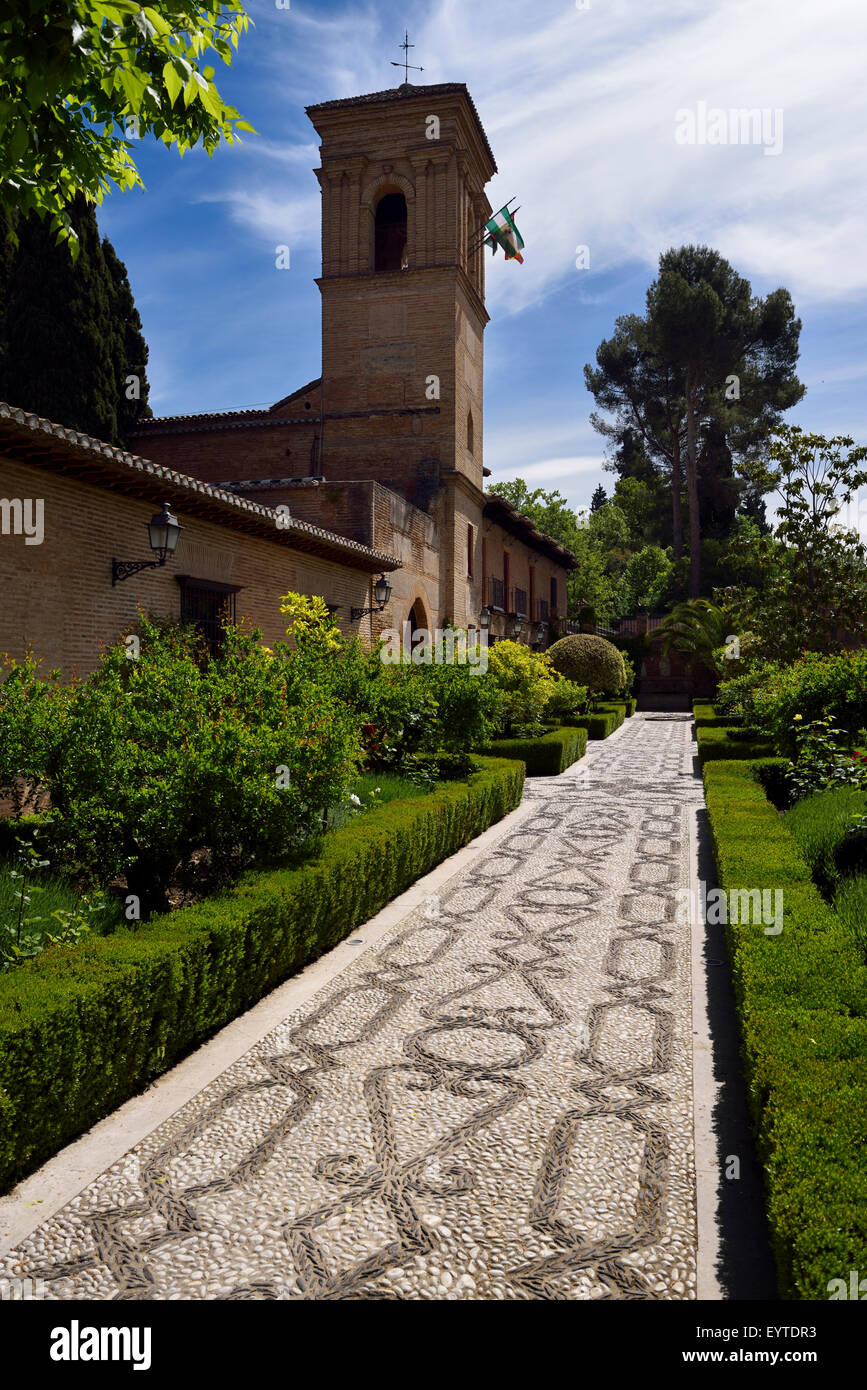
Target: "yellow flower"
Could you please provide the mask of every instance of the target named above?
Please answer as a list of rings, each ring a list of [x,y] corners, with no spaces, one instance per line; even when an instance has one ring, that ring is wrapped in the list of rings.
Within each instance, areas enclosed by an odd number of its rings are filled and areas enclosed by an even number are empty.
[[[795,722],[801,721],[802,720],[802,716],[800,714],[796,714],[794,717]]]

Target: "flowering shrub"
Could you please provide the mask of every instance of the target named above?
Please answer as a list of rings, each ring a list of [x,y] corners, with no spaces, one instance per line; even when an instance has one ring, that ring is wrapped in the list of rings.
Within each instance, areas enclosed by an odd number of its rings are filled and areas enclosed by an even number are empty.
[[[846,786],[867,789],[867,766],[847,750],[845,733],[837,728],[830,716],[805,723],[801,715],[794,715],[792,737],[796,747],[796,756],[783,771],[791,800],[796,801],[826,789]]]
[[[748,674],[721,684],[717,705],[720,713],[741,713],[745,723],[772,736],[782,750],[794,751],[793,730],[797,714],[806,725],[828,714],[852,743],[867,722],[867,649],[825,655],[806,653],[790,665],[774,662],[758,663]]]

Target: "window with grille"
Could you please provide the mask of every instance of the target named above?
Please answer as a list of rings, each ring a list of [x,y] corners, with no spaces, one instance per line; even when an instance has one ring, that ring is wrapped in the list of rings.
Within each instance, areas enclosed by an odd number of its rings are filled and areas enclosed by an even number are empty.
[[[188,576],[177,576],[181,590],[181,623],[195,625],[206,643],[210,656],[218,656],[225,641],[225,625],[236,622],[236,596],[240,587],[212,581],[201,580]]]

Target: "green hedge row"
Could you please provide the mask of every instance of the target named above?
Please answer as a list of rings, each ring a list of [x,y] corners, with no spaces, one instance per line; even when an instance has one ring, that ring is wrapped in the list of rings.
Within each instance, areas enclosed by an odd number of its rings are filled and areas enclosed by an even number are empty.
[[[695,702],[693,707],[699,760],[701,766],[712,760],[751,760],[773,757],[777,750],[769,739],[746,734],[732,717],[718,716],[710,703]]]
[[[316,854],[296,867],[250,874],[231,890],[128,931],[87,939],[73,948],[53,947],[0,978],[0,1191],[8,1187],[294,973],[321,955],[420,877],[515,807],[521,798],[525,772],[518,762],[492,759],[464,783],[447,783],[424,798],[392,801],[326,836]]]
[[[731,716],[725,716],[717,715],[714,706],[707,702],[695,701],[693,705],[694,722],[697,728],[727,728],[736,725],[736,720]]]
[[[606,713],[612,713],[615,717],[615,729],[620,727],[625,721],[628,711],[628,707],[626,702],[619,702],[611,701],[598,704],[593,712]]]
[[[588,733],[589,738],[594,740],[607,738],[617,727],[615,714],[611,711],[606,711],[577,717],[568,721],[571,726],[585,729]]]
[[[867,1171],[864,1124],[867,1113],[867,965],[851,933],[821,897],[798,846],[756,780],[752,764],[715,761],[704,767],[704,782],[720,887],[783,889],[783,929],[779,936],[767,937],[760,926],[728,924],[727,931],[749,1098],[765,1180],[770,1225],[782,1298],[826,1300],[831,1279],[848,1281],[850,1269],[867,1270]]]
[[[480,751],[496,757],[522,760],[526,766],[526,775],[531,777],[559,775],[585,754],[588,736],[586,729],[571,727],[557,727],[540,737],[533,739],[498,739]]]

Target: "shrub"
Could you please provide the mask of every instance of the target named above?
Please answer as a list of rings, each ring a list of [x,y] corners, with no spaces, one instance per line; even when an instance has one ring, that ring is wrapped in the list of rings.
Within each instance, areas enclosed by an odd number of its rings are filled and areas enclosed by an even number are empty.
[[[562,677],[555,677],[542,716],[545,722],[556,723],[563,717],[570,717],[581,713],[586,709],[588,692],[585,686],[576,685]]]
[[[50,733],[22,766],[0,752],[0,783],[7,784],[23,772],[47,789],[56,818],[50,836],[57,852],[100,884],[125,872],[130,893],[139,898],[143,915],[165,904],[165,892],[175,870],[204,846],[221,872],[296,849],[314,830],[324,809],[338,799],[359,755],[358,736],[350,713],[284,644],[271,654],[259,645],[259,632],[229,627],[220,657],[207,661],[196,631],[142,616],[138,629],[140,655],[131,661],[124,638],[106,649],[96,672],[85,681],[51,686],[31,703],[46,700],[54,717]],[[5,700],[9,680],[0,687],[0,705],[7,720],[20,706],[17,680],[15,699]]]
[[[585,754],[588,736],[586,729],[565,727],[552,730],[539,737],[527,739],[498,739],[479,751],[500,758],[519,759],[525,764],[527,777],[559,775]]]
[[[775,751],[771,741],[753,736],[750,731],[735,727],[710,727],[706,725],[698,725],[696,731],[698,757],[701,765],[713,760],[728,760],[749,761],[773,755]]]
[[[790,665],[767,662],[753,668],[748,675],[722,684],[717,702],[721,711],[734,710],[743,714],[744,722],[752,725],[774,739],[780,751],[794,752],[793,728],[797,714],[806,725],[828,714],[853,743],[867,723],[867,649],[828,655],[806,653]]]
[[[585,685],[592,694],[617,694],[624,690],[627,677],[622,654],[615,646],[599,636],[588,634],[576,634],[562,638],[550,647],[547,654],[551,664],[558,673],[576,684]]]
[[[331,832],[299,866],[250,874],[229,892],[143,924],[138,931],[89,938],[73,949],[53,946],[0,980],[0,1190],[4,1190],[73,1137],[99,1120],[214,1032],[371,917],[410,884],[516,806],[522,797],[523,769],[515,761],[490,761],[467,783],[442,785],[431,796],[390,802]]]
[[[594,740],[607,738],[618,726],[617,713],[613,710],[609,709],[577,717],[570,718],[563,721],[568,725],[586,730],[590,739]],[[623,722],[622,716],[619,723]]]
[[[758,885],[784,889],[784,930],[772,938],[753,925],[728,923],[727,933],[750,1105],[764,1172],[769,1219],[782,1299],[827,1300],[829,1281],[852,1269],[867,1268],[867,1243],[862,1216],[867,1202],[867,1174],[863,1161],[863,1116],[867,1110],[867,971],[860,948],[843,920],[822,899],[797,844],[755,780],[753,765],[714,761],[703,770],[718,881],[724,890]]]
[[[829,716],[804,724],[796,714],[793,729],[796,751],[795,759],[788,763],[785,774],[791,800],[794,801],[826,788],[847,786],[867,789],[867,769],[856,755],[848,751],[846,738]]]
[[[532,735],[541,731],[543,715],[554,692],[556,681],[546,654],[533,653],[526,645],[511,641],[499,641],[489,649],[488,672],[483,679],[495,693],[498,713],[498,727],[506,734],[516,733]]]

